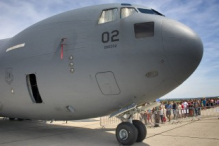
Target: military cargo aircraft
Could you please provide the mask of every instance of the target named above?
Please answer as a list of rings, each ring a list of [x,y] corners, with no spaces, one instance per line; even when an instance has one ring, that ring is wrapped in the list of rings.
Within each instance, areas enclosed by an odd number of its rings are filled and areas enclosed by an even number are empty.
[[[5,117],[10,117],[10,121],[16,118],[22,119],[61,120],[72,120],[83,119],[108,115],[111,117],[115,116],[122,120],[116,130],[116,137],[119,143],[126,145],[130,145],[144,140],[147,132],[143,123],[137,120],[132,120],[133,114],[142,110],[138,107],[146,102],[150,102],[166,94],[184,82],[195,70],[201,61],[203,54],[203,46],[200,37],[192,30],[186,26],[178,22],[165,17],[164,15],[153,9],[142,6],[122,3],[118,4],[109,4],[87,7],[65,12],[51,17],[41,21],[27,28],[13,37],[8,39],[0,40],[0,116]]]

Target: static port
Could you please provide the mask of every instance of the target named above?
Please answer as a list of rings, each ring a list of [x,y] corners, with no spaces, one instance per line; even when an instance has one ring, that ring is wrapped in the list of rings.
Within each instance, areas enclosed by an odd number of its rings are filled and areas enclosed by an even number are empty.
[[[75,64],[72,62],[68,64],[71,66],[73,66]]]
[[[72,55],[68,57],[70,58],[68,59],[73,60],[73,56]]]
[[[71,67],[70,72],[73,73],[74,71],[73,67],[72,69]]]

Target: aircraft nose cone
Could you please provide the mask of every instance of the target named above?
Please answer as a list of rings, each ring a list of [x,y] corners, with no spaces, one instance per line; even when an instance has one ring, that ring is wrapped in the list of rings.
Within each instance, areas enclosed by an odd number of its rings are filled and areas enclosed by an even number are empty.
[[[170,67],[170,71],[178,82],[181,83],[189,77],[195,70],[199,64],[202,58],[203,54],[203,45],[201,40],[197,34],[192,30],[186,26],[180,23],[173,20],[165,20],[163,23],[162,27],[163,43],[164,51],[169,63]]]

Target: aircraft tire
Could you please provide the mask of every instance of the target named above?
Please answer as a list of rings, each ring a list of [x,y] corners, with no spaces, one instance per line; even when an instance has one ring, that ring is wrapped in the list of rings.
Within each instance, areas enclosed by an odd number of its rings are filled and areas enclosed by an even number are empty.
[[[141,142],[146,138],[147,132],[146,126],[140,121],[138,120],[133,120],[133,124],[136,128],[138,130],[138,134],[136,142]]]
[[[18,121],[23,121],[25,120],[21,118],[17,118]]]
[[[118,142],[123,145],[131,145],[135,143],[137,139],[138,133],[138,132],[134,125],[128,122],[123,122],[119,124],[116,129],[116,137]]]
[[[9,117],[10,122],[11,121],[14,121],[16,119],[14,118]]]

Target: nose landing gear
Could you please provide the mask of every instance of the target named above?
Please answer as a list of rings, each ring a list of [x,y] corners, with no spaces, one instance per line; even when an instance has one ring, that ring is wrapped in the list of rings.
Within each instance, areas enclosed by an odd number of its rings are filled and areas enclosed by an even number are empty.
[[[136,142],[141,142],[146,138],[147,132],[146,126],[140,121],[138,120],[133,120],[133,124],[136,128],[138,132],[138,136]]]
[[[131,145],[136,142],[138,134],[137,136],[137,130],[134,125],[128,122],[123,122],[119,124],[116,129],[116,137],[118,142],[124,145]]]
[[[123,122],[119,124],[116,129],[116,137],[118,142],[123,145],[131,145],[135,143],[136,142],[141,142],[146,138],[147,132],[146,126],[140,121],[138,120],[132,120],[133,115],[146,109],[144,108],[137,108],[137,104],[133,104],[125,108],[123,108],[113,113],[112,113],[110,117],[114,117],[114,116],[118,118]],[[149,107],[151,107],[150,105]]]
[[[123,122],[118,125],[116,129],[116,137],[118,142],[123,145],[131,145],[135,143],[136,142],[142,142],[146,137],[146,128],[145,126],[141,121],[137,120],[133,120],[133,123],[127,122]]]

